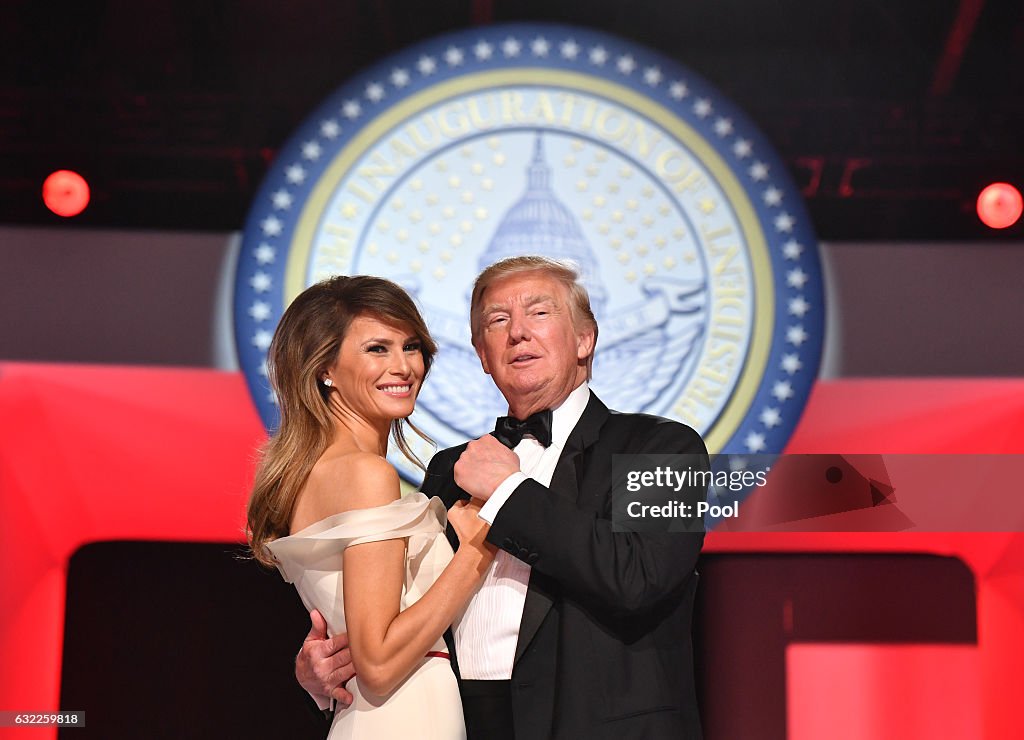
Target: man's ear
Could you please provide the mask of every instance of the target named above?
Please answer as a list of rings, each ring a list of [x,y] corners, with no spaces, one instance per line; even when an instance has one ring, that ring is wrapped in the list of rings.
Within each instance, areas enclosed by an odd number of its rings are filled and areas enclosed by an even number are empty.
[[[577,356],[578,360],[583,360],[589,357],[593,354],[595,345],[595,333],[593,329],[588,329],[577,334]]]

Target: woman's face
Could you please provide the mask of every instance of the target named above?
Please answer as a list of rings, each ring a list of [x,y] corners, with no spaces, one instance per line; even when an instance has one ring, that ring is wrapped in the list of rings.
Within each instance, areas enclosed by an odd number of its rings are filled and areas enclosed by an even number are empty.
[[[337,360],[324,376],[330,378],[338,393],[332,396],[342,407],[369,421],[390,420],[407,417],[412,413],[424,374],[424,363],[419,340],[408,325],[400,323],[390,323],[373,316],[363,315],[353,319],[340,347]]]

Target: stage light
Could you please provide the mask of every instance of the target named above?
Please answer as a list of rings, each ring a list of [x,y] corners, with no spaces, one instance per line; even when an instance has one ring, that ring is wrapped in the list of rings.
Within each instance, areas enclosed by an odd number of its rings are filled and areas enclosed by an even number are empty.
[[[980,219],[984,224],[994,229],[1008,228],[1018,221],[1024,209],[1024,201],[1019,190],[1009,183],[993,183],[984,188],[979,195],[977,201],[977,212]]]
[[[77,215],[85,209],[90,199],[90,192],[88,184],[82,176],[70,170],[59,170],[50,174],[43,183],[42,194],[45,205],[54,213],[63,217],[72,217]]]

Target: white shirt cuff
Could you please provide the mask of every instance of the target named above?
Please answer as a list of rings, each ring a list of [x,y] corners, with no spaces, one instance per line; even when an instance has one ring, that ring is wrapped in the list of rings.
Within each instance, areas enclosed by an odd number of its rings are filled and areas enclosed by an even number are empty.
[[[500,509],[518,486],[528,478],[523,472],[517,471],[509,476],[497,487],[488,500],[481,508],[478,516],[492,526]]]
[[[309,695],[313,700],[321,711],[325,711],[329,710],[333,711],[334,707],[334,698],[327,696],[317,695],[309,693]]]

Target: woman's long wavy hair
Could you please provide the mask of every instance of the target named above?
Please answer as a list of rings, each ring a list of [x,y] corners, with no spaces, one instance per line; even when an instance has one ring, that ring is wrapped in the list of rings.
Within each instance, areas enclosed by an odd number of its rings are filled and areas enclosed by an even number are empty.
[[[413,301],[403,289],[391,281],[371,276],[337,276],[311,286],[300,294],[285,311],[275,332],[268,354],[268,375],[279,404],[280,425],[263,448],[247,510],[247,536],[254,558],[271,567],[275,562],[264,544],[288,534],[297,499],[314,465],[334,439],[334,416],[329,400],[332,390],[320,382],[323,373],[336,362],[341,344],[353,319],[359,316],[369,316],[388,322],[408,325],[420,343],[425,379],[437,349]],[[430,439],[406,419],[395,419],[391,426],[392,437],[403,454],[421,469],[423,464],[412,451],[404,435],[405,424],[426,440]]]

